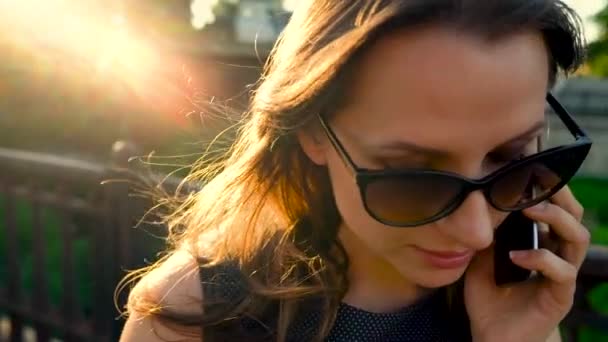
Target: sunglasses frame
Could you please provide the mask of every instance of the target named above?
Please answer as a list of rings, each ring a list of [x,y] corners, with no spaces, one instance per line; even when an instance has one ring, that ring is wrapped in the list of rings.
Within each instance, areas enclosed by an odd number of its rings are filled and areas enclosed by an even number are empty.
[[[592,141],[558,100],[549,92],[546,96],[547,101],[552,109],[558,116],[575,139],[575,143],[555,147],[523,158],[507,165],[480,179],[473,179],[451,172],[428,169],[380,170],[374,170],[358,167],[354,162],[336,135],[321,114],[316,114],[325,133],[347,168],[353,175],[360,192],[361,199],[368,214],[380,223],[395,227],[413,227],[431,223],[447,216],[456,210],[473,191],[482,190],[487,201],[497,210],[509,212],[525,209],[543,201],[552,196],[571,180],[586,157],[592,145]],[[436,214],[426,219],[407,223],[390,221],[377,216],[369,207],[365,194],[368,185],[379,178],[397,178],[414,175],[434,175],[451,178],[457,180],[463,184],[462,189],[445,207]],[[496,204],[489,193],[493,184],[514,169],[522,167],[556,154],[561,154],[568,151],[577,151],[570,155],[577,156],[576,161],[579,165],[572,174],[562,179],[560,183],[550,191],[536,199],[521,206],[510,208],[504,208]]]

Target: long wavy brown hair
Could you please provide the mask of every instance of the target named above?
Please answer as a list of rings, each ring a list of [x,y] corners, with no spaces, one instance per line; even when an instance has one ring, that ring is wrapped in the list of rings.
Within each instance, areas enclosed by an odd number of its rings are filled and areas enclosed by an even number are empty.
[[[202,190],[186,199],[166,220],[170,232],[167,258],[177,249],[188,249],[201,262],[201,266],[235,262],[248,284],[248,294],[233,305],[222,305],[220,310],[209,310],[199,317],[189,317],[163,309],[143,296],[130,299],[129,309],[181,326],[196,326],[211,329],[232,317],[273,315],[273,339],[284,341],[298,311],[308,298],[319,298],[323,314],[316,335],[319,340],[329,333],[341,301],[348,288],[348,256],[337,238],[340,217],[331,192],[327,170],[312,163],[302,150],[296,138],[296,131],[315,129],[315,114],[321,111],[330,114],[348,100],[348,85],[361,55],[378,37],[396,29],[413,29],[421,25],[444,25],[489,39],[495,39],[523,30],[536,30],[544,36],[550,60],[551,84],[560,70],[567,74],[579,66],[584,56],[584,45],[578,16],[562,2],[553,0],[505,0],[495,1],[461,0],[310,0],[301,2],[274,47],[248,109],[236,131],[236,139],[224,158],[211,164],[200,163],[185,181],[205,184]],[[449,301],[462,295],[458,290],[446,291]],[[238,332],[228,330],[224,340],[237,340]],[[141,276],[162,263],[165,257],[154,266],[134,273]]]

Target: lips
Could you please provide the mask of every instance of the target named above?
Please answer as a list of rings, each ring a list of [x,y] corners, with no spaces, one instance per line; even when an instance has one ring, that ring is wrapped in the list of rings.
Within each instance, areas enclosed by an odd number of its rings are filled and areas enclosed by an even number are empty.
[[[437,251],[427,250],[416,246],[415,249],[422,257],[427,264],[434,267],[447,269],[454,268],[460,268],[466,266],[470,261],[473,255],[474,254],[472,250],[460,251]]]

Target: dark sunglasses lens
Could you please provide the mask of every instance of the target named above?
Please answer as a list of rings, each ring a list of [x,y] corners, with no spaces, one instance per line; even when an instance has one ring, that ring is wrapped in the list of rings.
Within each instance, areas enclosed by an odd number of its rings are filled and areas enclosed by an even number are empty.
[[[506,173],[500,178],[496,180],[489,190],[489,194],[495,206],[507,210],[521,209],[540,200],[544,200],[557,191],[570,180],[579,168],[583,161],[586,155],[588,150],[576,146],[564,150],[550,153],[539,157],[530,162],[515,168]]]
[[[435,174],[414,174],[406,176],[380,177],[370,182],[365,189],[364,200],[368,209],[377,219],[388,224],[403,225],[412,225],[430,218],[438,214],[453,203],[459,196],[462,191],[463,184],[459,179]]]

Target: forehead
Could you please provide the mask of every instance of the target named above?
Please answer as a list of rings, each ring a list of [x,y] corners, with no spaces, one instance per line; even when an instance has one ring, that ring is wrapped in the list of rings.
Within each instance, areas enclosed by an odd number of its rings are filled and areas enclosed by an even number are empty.
[[[344,109],[334,119],[351,132],[366,131],[360,139],[370,141],[400,138],[426,146],[445,150],[482,148],[504,141],[525,130],[543,116],[545,95],[548,85],[549,72],[548,53],[540,33],[532,32],[521,32],[490,41],[477,35],[440,27],[427,27],[419,29],[395,32],[380,39],[363,55],[355,70]]]

